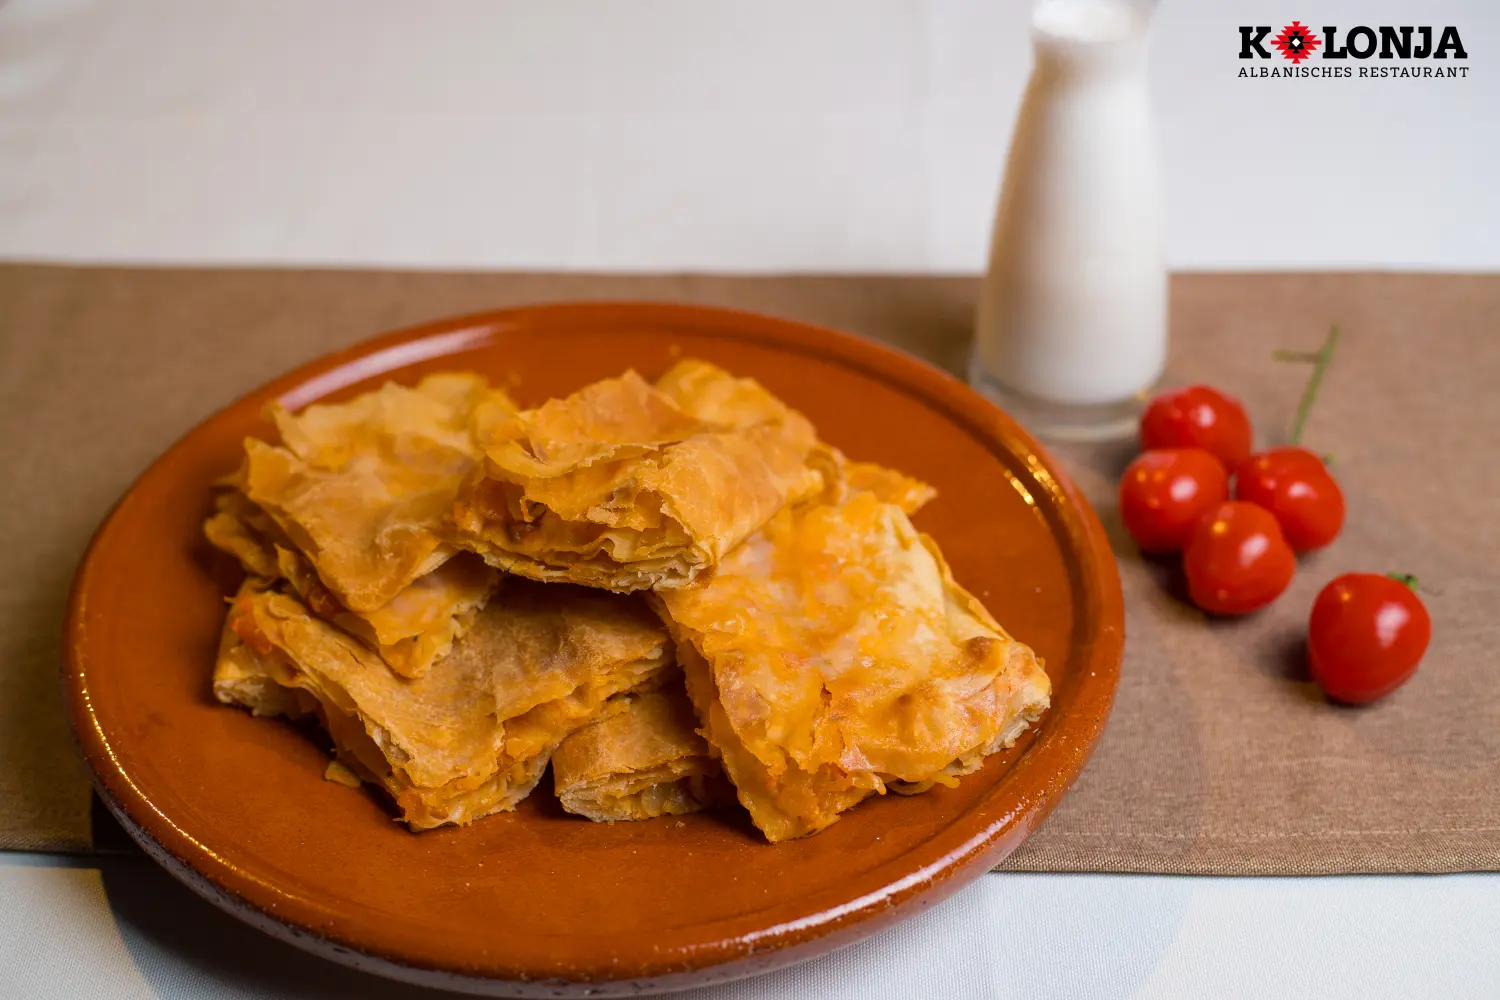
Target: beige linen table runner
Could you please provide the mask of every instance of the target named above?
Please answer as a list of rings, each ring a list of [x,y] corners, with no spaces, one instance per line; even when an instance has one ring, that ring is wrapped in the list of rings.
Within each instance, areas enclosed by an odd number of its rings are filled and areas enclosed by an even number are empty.
[[[1500,276],[1369,274],[1183,274],[1173,279],[1170,382],[1210,381],[1245,400],[1264,444],[1277,442],[1290,424],[1306,370],[1271,360],[1273,348],[1315,349],[1335,321],[1345,334],[1306,435],[1309,445],[1333,457],[1350,506],[1346,531],[1329,550],[1305,560],[1289,592],[1262,615],[1211,623],[1181,601],[1170,566],[1142,560],[1118,526],[1113,489],[1132,444],[1055,448],[1097,508],[1116,545],[1128,608],[1126,661],[1114,712],[1092,763],[1053,815],[1004,867],[1015,870],[1254,874],[1500,870],[1500,672],[1494,652],[1500,624]],[[975,282],[964,277],[737,277],[90,268],[0,264],[0,773],[0,848],[83,852],[98,846],[88,781],[63,718],[58,673],[59,638],[68,582],[94,528],[133,477],[193,424],[249,389],[310,358],[387,330],[452,314],[525,303],[585,298],[673,300],[749,308],[884,339],[960,375],[967,355]],[[1363,711],[1329,706],[1306,678],[1302,640],[1312,596],[1334,575],[1350,569],[1415,572],[1425,583],[1435,628],[1432,646],[1417,678],[1387,701]]]

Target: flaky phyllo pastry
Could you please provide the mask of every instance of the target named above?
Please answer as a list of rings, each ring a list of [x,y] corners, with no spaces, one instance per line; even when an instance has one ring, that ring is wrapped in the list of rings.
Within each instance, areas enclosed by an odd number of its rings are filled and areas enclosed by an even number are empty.
[[[612,695],[653,689],[671,667],[670,643],[656,618],[636,599],[564,586],[545,588],[520,582],[478,614],[470,633],[420,679],[399,678],[380,658],[342,630],[312,614],[300,600],[252,579],[242,587],[229,612],[214,678],[214,692],[221,701],[243,705],[259,715],[317,716],[333,739],[340,762],[361,778],[387,789],[412,830],[468,822],[493,812],[512,809],[539,781],[553,752],[570,733],[597,716]]]
[[[471,415],[482,400],[488,412],[511,407],[508,398],[475,375],[443,374],[426,377],[413,389],[390,383],[343,404],[315,404],[293,416],[277,405],[271,411],[283,444],[246,440],[246,460],[234,484],[268,516],[308,561],[334,598],[359,615],[380,608],[418,578],[441,566],[456,551],[446,538],[456,491],[464,476],[478,464],[479,455],[468,429]]]
[[[676,588],[692,582],[784,506],[817,493],[824,485],[817,467],[821,451],[811,424],[751,379],[739,379],[702,361],[684,360],[652,386],[633,372],[588,386],[569,397],[518,413],[502,403],[484,402],[475,411],[474,431],[484,457],[461,491],[454,513],[462,544],[501,569],[536,580],[572,582],[619,591]]]
[[[481,397],[503,406],[506,400],[474,375],[429,376],[413,390],[391,384],[343,404],[312,406],[294,417],[278,407],[271,410],[284,442],[279,446],[254,439],[246,441],[246,460],[204,527],[210,542],[237,557],[247,572],[265,579],[286,579],[310,609],[366,641],[402,676],[417,677],[450,649],[494,589],[498,575],[471,554],[453,558],[455,549],[444,540],[448,515],[460,480],[478,461],[466,426],[475,405]]]
[[[341,404],[313,405],[295,415],[273,407],[279,442],[248,439],[242,468],[223,483],[203,531],[248,574],[229,611],[214,679],[215,696],[259,714],[317,718],[336,746],[329,778],[383,787],[415,831],[513,809],[553,767],[553,788],[565,810],[600,822],[685,814],[738,799],[771,842],[817,832],[868,795],[949,785],[1015,739],[1047,706],[1051,687],[1038,659],[955,582],[934,541],[916,531],[908,517],[935,495],[928,485],[884,466],[850,461],[757,382],[687,359],[652,385],[632,371],[523,412],[474,374],[431,375],[412,389],[390,384]]]
[[[616,697],[597,720],[567,736],[553,757],[554,789],[565,810],[598,821],[641,820],[664,815],[678,815],[699,811],[723,796],[722,773],[697,729],[697,719],[678,678],[660,690]]]
[[[472,554],[460,553],[426,575],[418,578],[380,607],[360,615],[348,610],[323,584],[310,563],[269,518],[237,490],[227,490],[216,499],[216,512],[205,524],[205,534],[213,545],[237,557],[247,573],[268,580],[285,579],[309,610],[358,637],[378,653],[395,672],[406,677],[420,677],[434,661],[449,652],[455,640],[464,633],[497,586],[497,573]]]
[[[865,468],[865,488],[849,488],[838,502],[815,502],[782,510],[767,526],[722,560],[714,577],[703,586],[656,593],[653,598],[671,630],[703,731],[756,825],[774,842],[817,832],[868,795],[891,790],[915,792],[973,771],[987,755],[1011,744],[1049,705],[1050,683],[1033,651],[1007,635],[975,598],[955,583],[934,542],[914,529],[900,503],[915,505],[924,499],[913,479],[884,479]],[[878,494],[894,489],[896,504]]]

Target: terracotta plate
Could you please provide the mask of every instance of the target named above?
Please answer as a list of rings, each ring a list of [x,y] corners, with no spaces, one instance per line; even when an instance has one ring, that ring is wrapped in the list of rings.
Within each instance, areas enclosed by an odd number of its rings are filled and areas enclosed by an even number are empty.
[[[747,314],[667,305],[586,304],[531,308],[463,318],[392,334],[313,363],[236,402],[190,433],[146,471],[101,527],[76,578],[69,614],[64,671],[73,723],[102,798],[148,852],[203,895],[262,929],[338,961],[412,982],[498,995],[604,995],[689,986],[762,972],[843,946],[946,896],[1012,851],[1056,803],[1082,767],[1111,707],[1123,641],[1122,604],[1114,562],[1095,516],[1053,461],[1014,423],[959,382],[901,353],[837,332]],[[1045,657],[1056,691],[1041,727],[952,790],[869,801],[817,836],[772,847],[735,814],[600,825],[563,815],[545,785],[515,813],[414,836],[373,795],[323,780],[325,753],[301,731],[214,703],[208,681],[232,577],[199,539],[212,480],[236,467],[243,437],[270,431],[260,412],[275,397],[295,407],[446,369],[480,371],[530,405],[632,366],[652,378],[679,355],[699,356],[758,379],[813,420],[825,438],[854,457],[889,464],[936,484],[941,494],[916,520],[941,543],[959,581],[981,598],[1007,628]]]

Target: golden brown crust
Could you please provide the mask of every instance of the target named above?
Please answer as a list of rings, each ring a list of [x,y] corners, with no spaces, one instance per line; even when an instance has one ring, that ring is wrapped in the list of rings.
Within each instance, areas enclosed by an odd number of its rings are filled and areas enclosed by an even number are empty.
[[[342,404],[315,404],[295,416],[274,405],[271,414],[284,440],[281,446],[250,438],[245,442],[246,461],[235,481],[251,502],[267,513],[343,605],[359,614],[380,608],[416,579],[440,566],[455,551],[446,539],[447,523],[459,483],[480,458],[469,432],[470,415],[481,402],[492,408],[508,404],[508,399],[472,374],[431,375],[412,389],[390,383]]]
[[[697,719],[677,677],[659,691],[616,696],[596,720],[567,737],[552,758],[555,792],[566,811],[597,821],[638,820],[698,811],[713,803],[721,772],[697,730]]]
[[[265,715],[316,716],[338,747],[332,780],[356,778],[386,788],[414,831],[515,807],[551,764],[564,809],[603,822],[685,813],[708,806],[727,776],[756,824],[772,842],[817,832],[871,793],[913,793],[956,781],[1013,740],[1046,709],[1051,688],[1040,662],[955,581],[937,546],[908,520],[936,494],[928,484],[878,465],[850,461],[758,383],[688,359],[651,385],[631,371],[525,412],[474,375],[430,376],[413,389],[390,385],[342,404],[313,406],[295,416],[273,408],[282,444],[246,441],[246,460],[203,529],[214,544],[236,556],[251,575],[231,608],[214,680],[215,696]],[[517,574],[495,597],[499,568]],[[652,589],[647,599],[602,592]]]
[[[900,507],[866,491],[853,491],[844,502],[788,508],[722,562],[713,579],[698,587],[656,594],[653,599],[676,640],[690,695],[711,743],[756,823],[772,842],[816,832],[864,797],[895,783],[917,787],[944,780],[1007,743],[1046,707],[1051,686],[1032,650],[1007,635],[973,597],[956,584],[932,541],[916,532]]]
[[[683,586],[713,567],[721,557],[783,507],[822,490],[823,478],[809,461],[818,445],[811,425],[752,380],[738,379],[703,361],[680,362],[653,387],[633,372],[589,386],[569,397],[518,414],[481,406],[474,415],[475,436],[484,452],[484,464],[467,479],[454,510],[460,543],[506,571],[544,582],[570,582],[620,591]]]
[[[248,574],[270,580],[279,575],[276,545],[291,543],[270,518],[238,489],[220,489],[215,496],[215,512],[204,523],[204,535],[212,545],[237,559]]]
[[[361,615],[348,610],[324,588],[309,564],[299,553],[277,546],[277,563],[281,578],[287,580],[311,610],[359,638],[376,651],[395,672],[407,678],[420,677],[464,635],[499,584],[498,573],[473,554],[461,553],[431,572],[415,580],[383,606]]]
[[[938,495],[936,489],[926,483],[897,471],[874,463],[845,461],[842,470],[844,487],[847,495],[862,492],[872,493],[882,502],[894,504],[910,517]]]
[[[653,686],[670,666],[670,642],[652,614],[633,599],[567,587],[549,588],[545,596],[526,583],[479,613],[471,633],[421,679],[403,679],[354,637],[312,614],[298,599],[252,579],[244,584],[231,609],[213,686],[219,700],[244,705],[258,714],[317,715],[335,741],[340,760],[365,779],[388,789],[412,829],[467,822],[491,812],[513,808],[538,782],[554,749],[568,734],[594,717],[613,694]]]
[[[236,557],[248,574],[269,580],[286,580],[312,612],[346,630],[374,649],[400,676],[420,677],[467,629],[499,584],[498,573],[473,554],[460,553],[409,584],[382,606],[358,615],[346,607],[324,584],[309,561],[266,514],[238,490],[230,489],[216,496],[216,511],[205,524],[204,531],[210,543]]]

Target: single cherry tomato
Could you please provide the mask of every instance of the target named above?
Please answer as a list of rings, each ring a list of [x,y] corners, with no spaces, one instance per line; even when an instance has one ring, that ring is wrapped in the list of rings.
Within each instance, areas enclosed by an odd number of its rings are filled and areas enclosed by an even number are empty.
[[[1295,557],[1272,513],[1258,506],[1240,501],[1227,501],[1212,509],[1194,525],[1184,552],[1184,565],[1190,598],[1201,610],[1220,615],[1246,614],[1267,605],[1286,589],[1295,573]]]
[[[1284,445],[1252,455],[1250,460],[1263,456],[1274,456],[1283,467],[1296,471],[1319,471],[1328,472],[1328,468],[1321,456],[1306,448],[1295,445]]]
[[[1139,456],[1127,467],[1119,485],[1119,508],[1124,525],[1140,547],[1146,552],[1179,552],[1184,547],[1194,524],[1202,515],[1228,499],[1228,477],[1217,458],[1204,449],[1189,448],[1148,451]]]
[[[1342,491],[1319,457],[1306,449],[1291,446],[1272,449],[1253,455],[1235,469],[1235,497],[1270,510],[1280,524],[1289,544],[1299,553],[1327,546],[1340,533],[1345,517],[1345,504]]]
[[[1330,698],[1351,704],[1368,704],[1394,691],[1413,675],[1430,641],[1431,621],[1426,608],[1411,586],[1411,579],[1368,573],[1349,573],[1334,579],[1317,595],[1310,617],[1308,646],[1312,677]]]
[[[1250,456],[1252,445],[1252,428],[1245,409],[1238,400],[1207,386],[1196,385],[1162,394],[1153,399],[1143,413],[1140,426],[1140,442],[1143,449],[1199,447],[1217,456],[1227,470],[1233,470]]]

